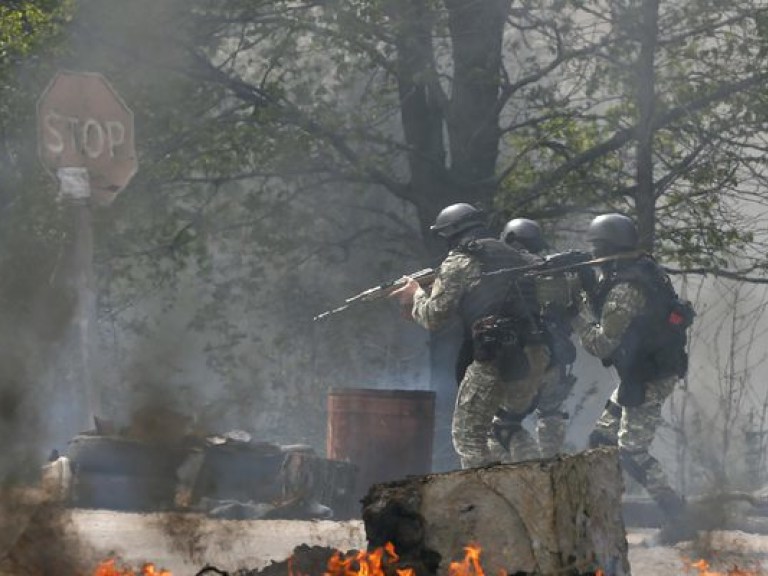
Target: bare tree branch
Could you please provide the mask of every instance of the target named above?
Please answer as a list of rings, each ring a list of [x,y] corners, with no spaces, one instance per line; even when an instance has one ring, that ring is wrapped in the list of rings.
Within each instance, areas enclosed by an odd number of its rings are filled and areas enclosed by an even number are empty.
[[[269,107],[282,113],[286,122],[294,125],[306,131],[319,139],[327,142],[352,165],[360,169],[369,175],[373,181],[383,186],[394,195],[411,203],[413,199],[408,186],[393,179],[379,169],[364,162],[360,156],[345,140],[338,132],[329,129],[307,115],[293,104],[228,73],[216,67],[203,55],[197,53],[196,57],[199,67],[199,76],[207,81],[215,82],[226,87],[239,98],[258,107]]]
[[[756,268],[751,268],[747,270],[728,270],[715,267],[683,268],[673,268],[665,266],[664,269],[667,273],[677,275],[689,274],[702,275],[706,276],[710,275],[737,281],[755,284],[768,284],[768,277],[754,276],[748,275]]]
[[[593,162],[608,154],[621,148],[636,137],[637,125],[616,131],[610,138],[575,156],[551,171],[525,190],[523,198],[518,201],[518,206],[523,206],[535,200],[541,193],[562,181],[568,174]],[[655,117],[653,124],[653,130],[659,130],[688,115],[721,101],[727,97],[763,83],[768,77],[768,73],[762,72],[735,82],[723,84],[698,98],[662,113]]]

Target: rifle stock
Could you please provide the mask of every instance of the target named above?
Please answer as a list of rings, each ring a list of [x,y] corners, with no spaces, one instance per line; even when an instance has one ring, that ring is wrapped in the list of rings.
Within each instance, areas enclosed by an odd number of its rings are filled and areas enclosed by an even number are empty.
[[[423,287],[431,285],[434,281],[436,277],[437,271],[432,268],[426,268],[413,273],[408,274],[403,277],[396,280],[389,281],[366,290],[345,300],[344,304],[336,308],[322,312],[314,317],[312,321],[317,321],[346,310],[352,306],[358,304],[370,302],[385,298],[394,291],[404,285],[406,278],[411,278],[417,282]]]

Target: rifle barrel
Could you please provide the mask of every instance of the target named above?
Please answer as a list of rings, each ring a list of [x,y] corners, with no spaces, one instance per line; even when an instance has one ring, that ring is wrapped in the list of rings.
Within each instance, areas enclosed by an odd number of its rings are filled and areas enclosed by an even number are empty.
[[[405,281],[402,277],[365,290],[360,293],[346,299],[344,304],[334,309],[325,311],[313,317],[313,321],[317,321],[346,310],[355,304],[363,302],[369,302],[381,299],[389,295],[390,293],[404,285]],[[430,267],[405,276],[413,279],[423,286],[431,284],[436,277],[436,271]]]

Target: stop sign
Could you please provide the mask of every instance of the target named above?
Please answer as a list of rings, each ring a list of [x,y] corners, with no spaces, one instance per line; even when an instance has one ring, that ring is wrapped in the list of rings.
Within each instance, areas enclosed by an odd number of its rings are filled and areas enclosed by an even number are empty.
[[[134,125],[132,112],[102,75],[95,73],[58,72],[39,99],[37,107],[38,141],[39,156],[46,169],[56,177],[58,168],[87,168],[92,196],[99,204],[108,204],[128,183],[135,173],[138,166],[134,143]]]

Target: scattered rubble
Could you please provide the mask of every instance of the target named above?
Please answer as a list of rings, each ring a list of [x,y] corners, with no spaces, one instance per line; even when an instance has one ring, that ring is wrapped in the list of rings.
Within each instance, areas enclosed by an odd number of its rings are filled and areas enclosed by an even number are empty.
[[[372,486],[362,504],[368,550],[361,553],[355,551],[337,552],[322,548],[298,547],[291,558],[260,570],[239,572],[238,576],[276,576],[295,575],[328,576],[454,576],[492,574],[543,576],[556,574],[622,576],[629,575],[628,550],[620,506],[623,484],[616,450],[603,448],[564,458],[492,466],[409,478]],[[200,574],[213,573],[218,569],[208,566]]]
[[[278,562],[273,562],[269,565],[261,569],[251,570],[239,570],[233,573],[232,576],[296,576],[300,575],[313,576],[321,576],[326,573],[331,559],[338,552],[333,548],[317,546],[300,545],[294,549],[293,553],[288,559]],[[219,574],[225,576],[230,574],[212,566],[206,566],[198,572],[196,576]],[[347,557],[353,557],[357,551],[348,552]]]
[[[134,511],[192,511],[223,519],[314,519],[349,518],[358,514],[358,506],[354,499],[356,468],[348,462],[334,461],[318,456],[311,447],[304,445],[284,445],[256,441],[245,431],[232,431],[225,434],[200,437],[176,435],[151,441],[145,437],[135,438],[106,421],[98,420],[96,431],[74,437],[66,454],[45,467],[43,476],[47,491],[58,500],[74,507]],[[98,431],[107,431],[112,435],[102,435]]]

